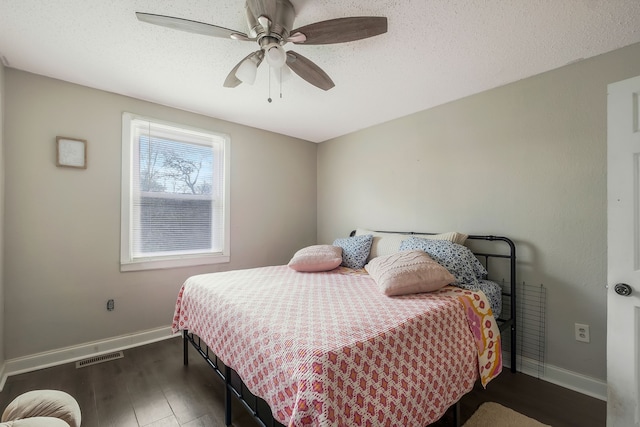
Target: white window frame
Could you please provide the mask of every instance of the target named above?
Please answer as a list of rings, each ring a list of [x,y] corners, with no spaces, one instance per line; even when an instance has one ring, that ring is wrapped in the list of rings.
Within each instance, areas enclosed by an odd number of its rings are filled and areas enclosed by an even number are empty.
[[[125,112],[122,117],[122,170],[121,193],[121,242],[120,271],[132,271],[173,268],[229,262],[230,256],[230,137],[225,134],[160,120]],[[222,252],[204,252],[188,254],[136,257],[132,256],[133,238],[131,225],[134,220],[131,200],[133,192],[134,166],[134,148],[138,145],[133,141],[132,128],[132,120],[140,120],[190,131],[208,135],[223,140],[224,159],[223,222],[224,236],[222,236]]]

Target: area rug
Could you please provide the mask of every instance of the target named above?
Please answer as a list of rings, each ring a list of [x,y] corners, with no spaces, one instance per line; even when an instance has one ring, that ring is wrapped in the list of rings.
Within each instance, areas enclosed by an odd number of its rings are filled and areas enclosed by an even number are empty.
[[[519,413],[511,409],[494,402],[484,402],[478,409],[462,427],[551,427]]]

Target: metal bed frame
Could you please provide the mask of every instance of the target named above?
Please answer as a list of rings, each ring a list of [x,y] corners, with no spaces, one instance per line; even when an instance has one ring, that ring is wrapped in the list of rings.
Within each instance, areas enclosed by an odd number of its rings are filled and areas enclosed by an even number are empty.
[[[225,424],[229,427],[232,423],[232,400],[234,396],[248,410],[262,427],[285,427],[273,418],[269,407],[264,400],[252,394],[246,387],[237,373],[223,363],[216,355],[209,351],[208,346],[196,335],[184,329],[183,334],[183,364],[188,366],[188,349],[190,344],[225,383]],[[508,237],[488,235],[469,235],[467,239],[483,241],[496,241],[506,243],[509,249],[508,253],[502,252],[474,252],[489,272],[489,261],[494,258],[508,260],[510,280],[508,291],[503,290],[503,295],[510,300],[509,317],[505,318],[504,314],[497,320],[501,333],[509,328],[510,334],[510,371],[516,373],[516,250],[514,242]],[[459,427],[461,423],[460,412],[460,400],[449,409],[455,426]],[[400,232],[401,234],[416,235],[432,235],[437,233]],[[379,233],[398,233],[394,232],[379,231]],[[352,230],[351,237],[356,233]]]

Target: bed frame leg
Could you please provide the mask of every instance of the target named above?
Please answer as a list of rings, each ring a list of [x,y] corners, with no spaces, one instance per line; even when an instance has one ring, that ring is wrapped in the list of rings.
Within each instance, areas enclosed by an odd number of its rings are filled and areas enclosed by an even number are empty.
[[[453,425],[456,427],[461,427],[461,423],[460,404],[460,400],[458,400],[453,407]]]
[[[232,405],[231,398],[232,400],[231,391],[231,369],[227,366],[225,366],[225,415],[225,426],[232,426],[231,420],[232,416],[231,410],[232,412]]]
[[[516,373],[516,348],[517,344],[516,337],[516,328],[515,324],[512,324],[511,327],[511,352],[510,357],[511,369],[510,369],[512,373]]]
[[[186,367],[188,364],[188,340],[187,336],[188,332],[185,330],[183,330],[183,363]]]

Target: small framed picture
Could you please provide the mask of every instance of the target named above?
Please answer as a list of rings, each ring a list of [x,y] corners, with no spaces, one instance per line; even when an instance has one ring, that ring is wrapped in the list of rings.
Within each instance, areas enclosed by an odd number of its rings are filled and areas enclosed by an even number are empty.
[[[68,167],[86,169],[87,167],[87,144],[86,140],[57,136],[56,139],[57,152],[56,165],[60,167]]]

